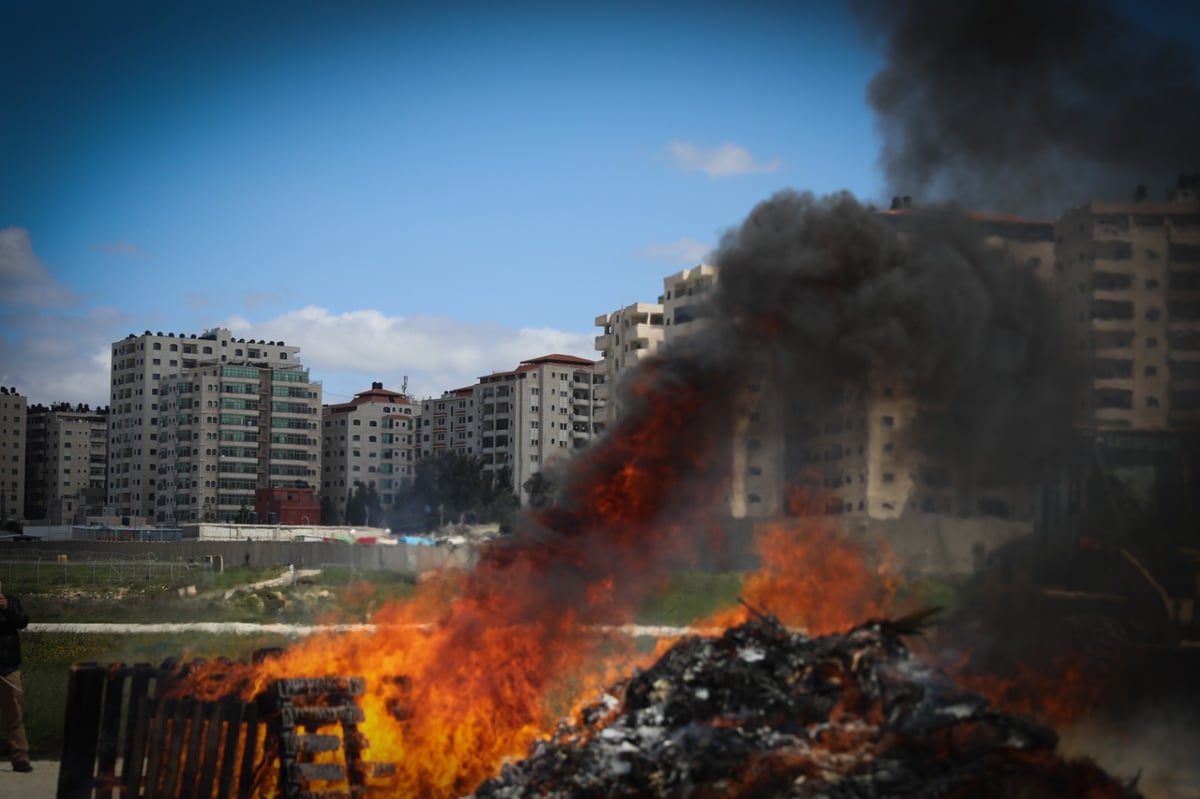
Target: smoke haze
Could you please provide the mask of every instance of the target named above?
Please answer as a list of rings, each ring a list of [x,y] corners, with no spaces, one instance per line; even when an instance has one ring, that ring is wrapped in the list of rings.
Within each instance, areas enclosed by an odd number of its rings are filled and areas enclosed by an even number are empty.
[[[846,388],[862,394],[882,382],[910,392],[920,409],[911,443],[971,479],[1011,480],[1058,443],[1069,428],[1078,372],[1058,331],[1058,311],[1031,271],[1008,261],[1004,253],[986,244],[978,224],[949,208],[888,218],[845,194],[823,197],[785,191],[756,206],[742,225],[723,236],[715,260],[721,269],[714,322],[720,324],[714,340],[736,342],[739,363],[757,363],[797,409],[834,410]]]
[[[1159,199],[1181,172],[1197,169],[1200,137],[1200,79],[1195,48],[1188,43],[1163,39],[1119,15],[1111,3],[1082,0],[966,0],[954,3],[923,0],[895,3],[861,0],[855,7],[864,29],[880,46],[886,63],[867,88],[883,140],[880,159],[890,193],[914,195],[923,199],[951,199],[973,209],[1050,216],[1093,198],[1129,200],[1138,185],[1145,185],[1151,199]]]

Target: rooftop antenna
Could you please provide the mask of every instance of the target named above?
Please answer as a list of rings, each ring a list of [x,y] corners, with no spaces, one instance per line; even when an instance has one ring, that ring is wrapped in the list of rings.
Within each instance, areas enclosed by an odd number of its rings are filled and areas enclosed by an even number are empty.
[[[402,382],[402,389],[401,393],[406,396],[408,395],[408,375],[404,375]]]

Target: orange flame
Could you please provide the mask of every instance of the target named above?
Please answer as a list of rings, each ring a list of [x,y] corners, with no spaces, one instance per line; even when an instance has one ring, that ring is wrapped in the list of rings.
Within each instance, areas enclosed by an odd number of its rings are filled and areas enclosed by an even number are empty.
[[[578,696],[590,696],[613,675],[613,658],[627,666],[631,648],[614,644],[597,626],[630,619],[634,607],[655,584],[665,559],[683,557],[703,537],[724,494],[728,457],[723,457],[732,411],[730,391],[712,390],[726,382],[717,375],[692,374],[673,381],[660,363],[646,362],[633,393],[645,406],[575,459],[563,485],[563,502],[534,516],[513,543],[488,548],[470,573],[420,583],[414,599],[378,610],[373,619],[377,630],[312,637],[253,668],[217,667],[189,678],[182,689],[200,696],[237,689],[248,698],[277,678],[330,674],[357,675],[367,679],[367,694],[362,698],[369,759],[396,763],[397,783],[405,795],[436,798],[464,795],[497,770],[505,758],[523,755],[534,738],[548,730]]]
[[[756,530],[756,548],[761,558],[761,565],[744,583],[742,597],[750,606],[770,612],[787,625],[804,629],[809,635],[822,635],[848,628],[868,618],[882,616],[890,605],[894,593],[889,552],[880,552],[873,558],[863,542],[850,538],[838,528],[835,517],[814,514],[813,510],[822,506],[818,497],[808,489],[796,488],[789,492],[790,518],[763,523]],[[714,626],[728,626],[745,620],[749,610],[741,608],[718,614],[710,623]]]
[[[1093,677],[1084,656],[1066,651],[1040,663],[1022,662],[1009,665],[1005,675],[972,673],[968,668],[959,670],[956,678],[963,687],[987,697],[999,710],[1036,717],[1055,726],[1067,725],[1078,721],[1097,709],[1104,697],[1103,681]]]

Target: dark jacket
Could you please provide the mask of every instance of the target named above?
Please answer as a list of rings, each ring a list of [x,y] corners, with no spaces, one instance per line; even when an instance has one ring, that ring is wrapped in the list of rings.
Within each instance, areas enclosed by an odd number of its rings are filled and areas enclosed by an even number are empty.
[[[22,607],[19,597],[15,594],[5,593],[8,604],[6,609],[0,611],[0,673],[9,672],[20,668],[21,662],[20,642],[18,635],[18,631],[26,628],[29,620]]]

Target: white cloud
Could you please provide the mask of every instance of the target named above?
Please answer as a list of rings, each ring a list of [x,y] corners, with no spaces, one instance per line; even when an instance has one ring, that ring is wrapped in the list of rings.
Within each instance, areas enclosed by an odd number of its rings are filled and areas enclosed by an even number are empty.
[[[430,316],[399,317],[368,309],[337,313],[313,305],[258,322],[239,315],[204,327],[226,326],[239,337],[280,341],[300,347],[300,358],[314,380],[323,382],[325,403],[345,402],[377,380],[398,391],[407,376],[409,393],[418,398],[440,396],[445,390],[474,385],[483,374],[514,369],[521,361],[555,352],[594,359],[593,334],[547,328],[516,328]],[[66,402],[105,405],[109,403],[111,343],[147,327],[146,321],[111,308],[48,312],[43,309],[25,308],[0,316],[0,385],[14,387],[32,403]]]
[[[0,385],[13,386],[32,403],[50,404],[55,402],[86,403],[93,406],[107,405],[109,401],[110,343],[128,334],[129,318],[112,308],[96,308],[80,314],[36,312],[19,313],[4,317],[0,344]]]
[[[649,243],[637,251],[638,257],[659,261],[678,263],[696,264],[705,262],[713,250],[712,246],[701,242],[686,238],[680,238],[673,242],[667,243]]]
[[[19,227],[0,228],[0,307],[32,307],[47,308],[69,306],[77,303],[79,297],[53,277],[34,252],[28,231]]]
[[[404,377],[409,377],[409,393],[417,397],[439,396],[443,391],[475,384],[481,375],[515,368],[521,361],[555,352],[595,359],[593,334],[542,328],[513,328],[491,323],[471,323],[445,317],[423,316],[399,317],[368,309],[337,313],[315,306],[308,306],[262,322],[252,322],[237,315],[220,324],[240,337],[281,341],[300,347],[300,359],[309,368],[312,379],[324,381],[326,403],[345,401],[355,393],[369,388],[372,381],[382,381],[389,389],[400,390]]]
[[[737,175],[776,172],[781,166],[781,162],[778,158],[765,162],[756,162],[748,149],[727,141],[716,147],[702,147],[692,143],[675,139],[668,146],[668,153],[677,166],[684,171],[702,171],[711,177],[728,177]]]

